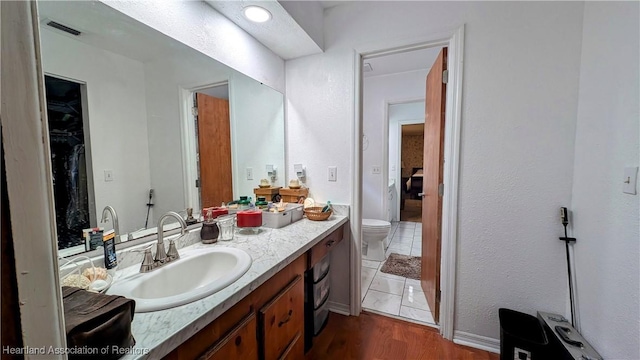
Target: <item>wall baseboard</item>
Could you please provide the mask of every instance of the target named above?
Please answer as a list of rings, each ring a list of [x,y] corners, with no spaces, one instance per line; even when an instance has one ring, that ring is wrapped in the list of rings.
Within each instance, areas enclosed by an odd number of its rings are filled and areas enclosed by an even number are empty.
[[[454,331],[453,342],[457,344],[471,347],[495,353],[500,353],[500,340],[492,338],[469,333],[461,331]]]
[[[350,307],[349,305],[335,302],[329,301],[328,308],[329,306],[329,311],[343,315],[347,316],[351,315],[350,311]]]

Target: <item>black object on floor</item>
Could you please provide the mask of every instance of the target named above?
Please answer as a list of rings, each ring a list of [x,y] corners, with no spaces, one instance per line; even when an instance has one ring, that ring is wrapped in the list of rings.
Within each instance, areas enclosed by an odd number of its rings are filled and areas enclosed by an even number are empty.
[[[508,309],[499,308],[500,332],[500,356],[501,360],[511,360],[515,359],[522,360],[528,360],[547,359],[547,352],[549,342],[541,323],[537,318],[531,315]]]

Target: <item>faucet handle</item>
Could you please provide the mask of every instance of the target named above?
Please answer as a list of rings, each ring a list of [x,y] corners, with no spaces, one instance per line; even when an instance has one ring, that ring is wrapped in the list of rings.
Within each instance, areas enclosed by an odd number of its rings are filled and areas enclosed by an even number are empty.
[[[141,273],[145,273],[150,271],[153,270],[154,266],[154,262],[151,250],[152,246],[153,245],[151,245],[142,250],[135,250],[138,252],[144,251],[144,255],[140,270]]]
[[[170,261],[174,260],[178,260],[180,257],[174,241],[173,238],[171,241],[170,239],[169,248],[167,254],[167,259],[171,260]]]

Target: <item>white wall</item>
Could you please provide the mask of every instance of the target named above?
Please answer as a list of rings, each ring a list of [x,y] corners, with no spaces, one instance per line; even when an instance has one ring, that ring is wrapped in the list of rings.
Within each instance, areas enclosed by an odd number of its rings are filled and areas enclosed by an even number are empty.
[[[156,1],[152,4],[145,1],[120,1],[104,0],[102,2],[132,18],[201,52],[240,72],[265,84],[279,91],[284,93],[284,61],[278,56],[224,16],[202,1]]]
[[[317,198],[350,203],[352,190],[350,153],[353,146],[354,49],[381,44],[391,47],[393,43],[415,41],[466,25],[463,94],[458,244],[458,260],[455,329],[496,339],[499,335],[498,307],[507,307],[531,313],[539,309],[564,313],[567,295],[563,244],[557,240],[561,230],[557,215],[559,206],[570,203],[583,7],[583,3],[495,2],[353,2],[325,10],[325,53],[286,62],[287,112],[288,116],[287,159],[290,164],[301,162],[307,165],[311,188]],[[328,165],[338,165],[338,182],[326,182],[326,170]]]
[[[387,210],[389,173],[386,177],[384,169],[380,174],[372,174],[372,166],[383,167],[387,156],[385,152],[385,145],[389,145],[389,152],[391,152],[390,134],[387,134],[387,124],[385,118],[388,104],[403,101],[420,99],[425,97],[425,80],[429,70],[418,70],[402,73],[370,77],[365,77],[363,83],[363,132],[368,138],[369,146],[363,153],[363,218],[387,219]],[[424,67],[432,65],[426,63]],[[397,155],[397,148],[393,149]],[[397,138],[395,143],[397,147]]]
[[[180,55],[156,60],[145,64],[146,93],[151,179],[151,186],[154,190],[154,206],[151,227],[156,222],[160,216],[168,211],[183,211],[186,207],[186,202],[184,190],[182,147],[180,87],[188,88],[222,82],[228,80],[233,70],[196,52],[184,51]]]
[[[573,211],[573,233],[577,240],[575,247],[578,307],[582,333],[604,358],[617,359],[640,359],[639,337],[640,302],[639,195],[622,194],[624,166],[639,166],[639,121],[640,117],[639,66],[640,9],[637,2],[617,3],[598,3],[586,2],[584,12],[584,22],[575,154],[574,180],[571,207]]]
[[[186,209],[184,189],[181,128],[182,110],[179,93],[181,88],[188,89],[225,81],[229,82],[232,147],[234,175],[234,196],[246,195],[254,197],[253,190],[262,178],[266,178],[265,164],[274,164],[278,170],[278,183],[283,185],[284,173],[284,123],[282,94],[195,51],[190,49],[180,52],[180,55],[151,62],[145,64],[145,70],[151,174],[151,186],[156,197],[153,212],[153,221],[168,210],[179,211]],[[244,171],[245,167],[254,167],[254,180],[248,182]]]
[[[97,217],[99,222],[104,207],[111,204],[118,212],[120,232],[126,233],[143,227],[146,213],[146,202],[150,184],[149,155],[147,139],[147,115],[146,111],[144,66],[141,62],[88,45],[46,29],[42,27],[41,41],[43,68],[46,73],[86,82],[88,107],[91,159],[92,164]],[[113,170],[113,182],[104,182],[104,169]],[[113,226],[110,221],[108,224],[97,224],[108,229]]]
[[[257,187],[261,179],[266,178],[271,181],[266,171],[267,164],[276,166],[277,178],[272,186],[285,186],[284,121],[284,105],[283,95],[245,76],[238,75],[233,77],[233,82],[231,86],[230,115],[232,120],[233,154],[233,160],[234,186],[234,196],[247,195],[256,200],[253,190]],[[249,167],[253,169],[253,180],[247,180],[246,171]]]
[[[418,102],[390,105],[388,114],[389,122],[389,157],[388,161],[389,167],[389,179],[394,179],[395,192],[397,195],[395,201],[397,202],[394,214],[399,221],[400,198],[406,188],[406,184],[401,183],[401,163],[400,158],[401,154],[400,147],[401,143],[400,139],[401,129],[401,123],[424,123],[425,115],[425,108],[424,99]]]

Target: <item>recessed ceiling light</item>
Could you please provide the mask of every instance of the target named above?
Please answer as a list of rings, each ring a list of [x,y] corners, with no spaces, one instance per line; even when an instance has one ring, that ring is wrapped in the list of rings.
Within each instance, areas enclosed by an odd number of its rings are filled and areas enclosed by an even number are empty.
[[[258,6],[252,5],[244,8],[243,11],[244,15],[247,19],[251,21],[260,23],[265,22],[271,19],[272,17],[271,13],[267,10]]]

